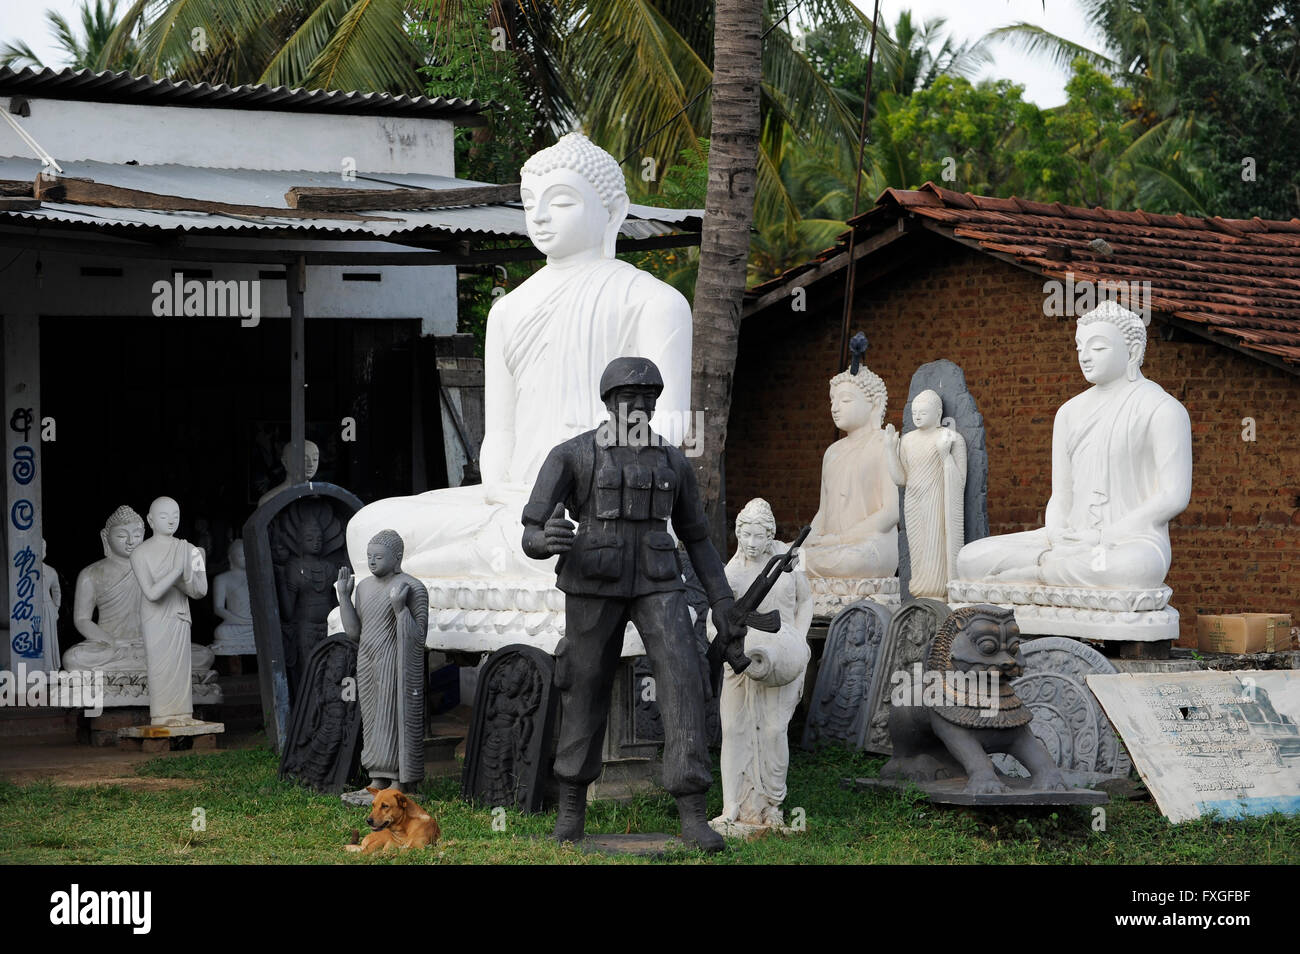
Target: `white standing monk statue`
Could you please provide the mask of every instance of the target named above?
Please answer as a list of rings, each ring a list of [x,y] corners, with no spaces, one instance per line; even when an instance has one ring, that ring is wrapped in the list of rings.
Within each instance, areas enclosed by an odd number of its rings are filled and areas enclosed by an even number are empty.
[[[554,562],[530,560],[522,552],[519,529],[522,510],[543,461],[553,446],[599,425],[608,416],[597,386],[605,367],[617,356],[643,356],[661,370],[665,385],[651,427],[677,445],[685,437],[690,393],[692,320],[689,302],[672,287],[614,256],[615,243],[629,206],[622,171],[613,157],[576,132],[529,158],[522,168],[520,191],[529,237],[547,264],[494,304],[488,318],[485,346],[485,434],[479,457],[482,483],[378,501],[360,510],[347,525],[348,551],[353,567],[365,567],[367,542],[381,529],[396,528],[406,542],[405,571],[432,586],[435,580],[487,580],[500,591],[519,579],[531,586],[554,589]]]
[[[251,602],[243,540],[235,539],[228,549],[229,569],[217,575],[213,580],[212,593],[215,614],[223,621],[216,626],[211,650],[217,655],[255,655],[256,650],[251,608]]]
[[[831,414],[836,426],[847,435],[829,446],[823,459],[819,509],[811,524],[812,531],[802,551],[820,613],[834,614],[841,606],[866,596],[897,593],[899,494],[888,467],[890,437],[882,428],[888,391],[883,380],[859,361],[866,339],[858,335],[852,367],[830,379]],[[839,588],[831,581],[843,581]]]
[[[808,579],[800,569],[782,574],[756,612],[778,611],[782,620],[779,631],[771,634],[751,626],[745,638],[744,652],[752,661],[739,676],[726,664],[720,700],[720,713],[723,737],[720,766],[724,805],[722,815],[710,822],[722,834],[748,834],[755,828],[784,827],[782,804],[786,796],[786,779],[789,763],[788,724],[799,701],[811,651],[806,637],[813,618],[813,602]],[[734,593],[745,593],[776,553],[776,524],[770,505],[760,497],[749,501],[736,518],[737,551],[726,567],[727,579]]]
[[[286,443],[281,454],[281,462],[286,472],[285,479],[262,494],[258,501],[259,507],[267,502],[279,493],[291,486],[290,467],[291,443]],[[309,481],[313,478],[319,467],[320,454],[318,446],[313,442],[308,440],[304,442],[304,480]]]
[[[912,417],[916,428],[899,438],[890,424],[887,428],[889,469],[894,482],[905,489],[903,506],[911,571],[909,590],[914,597],[947,598],[947,585],[955,570],[957,554],[963,546],[965,533],[964,496],[967,471],[966,442],[958,430],[942,422],[942,398],[934,390],[924,390],[912,398]]]
[[[1168,523],[1188,506],[1192,482],[1192,446],[1189,416],[1180,402],[1140,373],[1148,335],[1143,317],[1109,300],[1078,318],[1075,340],[1080,368],[1091,387],[1065,402],[1054,417],[1052,445],[1052,488],[1044,529],[989,537],[967,544],[958,555],[957,580],[949,587],[952,599],[965,601],[977,591],[986,599],[991,585],[1005,584],[1045,605],[1072,606],[1078,588],[1103,588],[1114,591],[1101,605],[1137,620],[1144,610],[1163,611],[1169,595],[1163,583],[1172,559]],[[1058,634],[1143,639],[1177,636],[1177,613],[1170,608],[1171,617],[1144,636],[1118,630],[1109,633],[1090,624],[1107,621],[1076,616],[1080,633],[1057,627]],[[1023,632],[1042,632],[1040,628],[1028,628],[1016,611]],[[1038,590],[1020,584],[1041,584]]]
[[[62,656],[66,669],[118,672],[144,671],[147,667],[141,625],[142,590],[131,565],[130,556],[145,537],[145,520],[129,506],[121,505],[111,514],[99,534],[105,558],[83,568],[74,585],[73,624],[85,640],[70,647]],[[205,647],[194,644],[190,649],[193,670],[208,670],[214,662],[212,651]]]
[[[207,592],[207,579],[201,550],[174,536],[180,521],[180,508],[176,501],[168,497],[158,497],[151,505],[147,519],[153,534],[135,547],[130,556],[131,567],[142,590],[141,624],[148,671],[151,724],[177,726],[200,725],[203,721],[194,719],[191,682],[191,618],[189,598],[203,598]]]

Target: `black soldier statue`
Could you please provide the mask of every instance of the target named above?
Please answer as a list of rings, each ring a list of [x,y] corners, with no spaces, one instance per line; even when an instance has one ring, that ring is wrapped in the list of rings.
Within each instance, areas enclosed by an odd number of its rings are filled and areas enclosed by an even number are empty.
[[[694,474],[683,453],[648,428],[663,382],[657,366],[645,357],[622,357],[610,362],[600,380],[600,394],[611,414],[608,421],[551,449],[523,513],[523,550],[536,560],[559,554],[557,587],[566,594],[566,635],[557,647],[556,684],[561,692],[561,724],[554,769],[561,791],[555,838],[578,842],[584,833],[587,788],[601,771],[601,750],[626,623],[631,620],[641,637],[654,671],[665,736],[663,782],[677,802],[683,841],[709,851],[721,850],[724,841],[707,823],[706,794],[712,781],[705,723],[707,681],[701,670],[669,522],[685,548],[708,597],[718,637],[729,649],[725,656],[737,672],[749,663],[742,650],[745,628],[728,619],[734,600],[720,556],[712,545]],[[577,518],[577,527],[563,516],[565,509]]]

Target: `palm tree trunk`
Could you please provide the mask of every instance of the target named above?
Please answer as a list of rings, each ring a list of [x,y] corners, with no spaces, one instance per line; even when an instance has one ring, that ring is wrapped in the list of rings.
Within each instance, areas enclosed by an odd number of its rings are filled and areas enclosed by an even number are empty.
[[[716,0],[713,86],[707,195],[693,313],[693,408],[704,413],[704,433],[694,435],[703,452],[694,462],[715,545],[724,552],[726,537],[722,462],[726,439],[757,178],[757,154],[760,131],[761,37],[763,0]]]

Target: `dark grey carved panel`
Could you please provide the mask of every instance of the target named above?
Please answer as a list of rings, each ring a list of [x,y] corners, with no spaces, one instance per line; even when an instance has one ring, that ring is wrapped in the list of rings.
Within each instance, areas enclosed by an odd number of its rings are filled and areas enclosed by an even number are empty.
[[[310,655],[312,646],[324,637],[323,616],[318,624],[316,618],[324,608],[326,615],[334,602],[333,579],[323,579],[332,565],[336,579],[337,567],[347,562],[344,537],[347,522],[362,506],[361,500],[345,489],[329,483],[311,482],[289,487],[255,510],[243,528],[265,729],[274,751],[281,751],[288,724],[292,696],[297,690],[303,660]],[[304,539],[308,527],[321,530],[320,553],[305,552]],[[295,620],[284,620],[282,610],[292,591]],[[292,586],[284,578],[290,570],[297,576]]]
[[[810,751],[825,743],[838,743],[857,747],[866,719],[866,706],[883,641],[890,624],[891,613],[887,607],[868,599],[850,605],[835,616],[830,625],[813,695],[810,701],[801,747]]]
[[[1025,666],[1023,674],[1011,683],[1015,692],[1033,713],[1032,731],[1044,744],[1060,768],[1092,778],[1127,777],[1132,767],[1132,763],[1098,701],[1086,684],[1086,676],[1093,674],[1115,674],[1118,670],[1100,652],[1076,640],[1065,637],[1041,637],[1021,643]],[[1023,770],[1009,756],[997,756],[994,761],[1003,772],[1023,774]]]
[[[919,598],[906,602],[893,616],[880,653],[868,701],[868,715],[858,739],[858,747],[870,753],[893,754],[888,729],[893,672],[910,671],[915,663],[924,663],[930,643],[942,622],[952,612],[946,603],[928,598]]]
[[[462,780],[462,797],[488,807],[513,807],[526,812],[541,812],[552,755],[552,740],[559,698],[553,691],[554,657],[534,647],[516,644],[495,651],[480,670]]]
[[[357,771],[360,752],[360,713],[356,688],[357,647],[346,636],[336,635],[327,638],[315,647],[306,665],[288,725],[280,765],[280,778],[297,780],[320,792],[340,794]]]
[[[902,435],[915,429],[912,417],[912,400],[923,391],[932,390],[939,394],[943,407],[942,415],[944,419],[951,417],[966,443],[967,455],[967,475],[964,504],[965,543],[989,536],[987,500],[988,457],[982,416],[966,384],[964,373],[960,367],[947,359],[941,359],[923,365],[913,374],[903,414]],[[910,553],[907,542],[904,502],[905,488],[899,487],[899,577],[903,601],[910,599]]]

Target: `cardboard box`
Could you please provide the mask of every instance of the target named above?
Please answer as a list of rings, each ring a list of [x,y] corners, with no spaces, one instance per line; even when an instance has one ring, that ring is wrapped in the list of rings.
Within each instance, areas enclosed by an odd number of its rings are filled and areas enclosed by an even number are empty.
[[[1198,651],[1225,653],[1250,653],[1283,651],[1290,648],[1291,617],[1287,614],[1241,613],[1221,615],[1201,615],[1197,620]]]
[[[1255,618],[1262,619],[1264,627],[1264,652],[1281,652],[1291,649],[1291,638],[1292,620],[1290,614],[1265,614],[1245,613],[1244,615],[1249,621]]]

